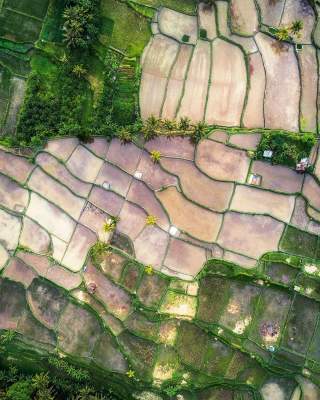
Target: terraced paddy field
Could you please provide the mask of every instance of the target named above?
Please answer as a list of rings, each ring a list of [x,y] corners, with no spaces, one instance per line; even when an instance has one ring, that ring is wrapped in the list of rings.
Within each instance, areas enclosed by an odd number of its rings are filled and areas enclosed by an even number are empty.
[[[154,34],[144,52],[142,67],[142,83],[140,89],[140,102],[142,117],[153,115],[169,119],[185,116],[196,122],[204,120],[211,125],[257,128],[283,129],[291,131],[317,131],[317,99],[318,71],[317,50],[313,43],[318,41],[318,27],[315,12],[310,3],[304,0],[280,1],[268,1],[240,0],[228,1],[218,0],[211,6],[201,2],[194,17],[162,6],[155,15],[152,27]],[[279,42],[275,35],[276,30],[289,25],[299,19],[303,25],[301,33],[293,41]]]
[[[65,15],[78,1],[0,0],[0,242],[0,399],[16,400],[110,400],[320,400],[320,163],[318,110],[319,96],[319,3],[306,0],[215,0],[213,4],[191,0],[92,0],[96,32],[81,50],[67,44]],[[7,393],[19,381],[32,387],[32,393],[22,399]],[[294,168],[299,159],[308,156],[311,165],[301,175]],[[40,396],[39,385],[48,381],[54,387]],[[274,150],[271,159],[264,155],[265,150]]]
[[[45,364],[47,355],[58,351],[102,375],[107,374],[123,396],[135,394],[138,399],[158,399],[180,395],[185,399],[263,399],[270,400],[319,398],[319,319],[320,233],[319,174],[300,175],[288,168],[250,159],[245,148],[257,146],[256,134],[231,133],[218,130],[195,146],[186,138],[155,138],[142,146],[134,143],[122,144],[117,138],[108,143],[103,137],[86,144],[74,138],[53,139],[34,157],[34,162],[3,149],[0,153],[0,200],[1,204],[0,259],[0,329],[17,331],[17,335],[6,351],[9,358],[14,357],[16,346],[38,348],[37,362]],[[261,186],[249,184],[248,178],[253,171],[262,175]],[[153,150],[161,150],[161,160],[156,163],[150,158]],[[106,230],[104,225],[116,220],[115,229]],[[22,350],[20,363],[25,362]],[[225,143],[215,141],[223,137]]]

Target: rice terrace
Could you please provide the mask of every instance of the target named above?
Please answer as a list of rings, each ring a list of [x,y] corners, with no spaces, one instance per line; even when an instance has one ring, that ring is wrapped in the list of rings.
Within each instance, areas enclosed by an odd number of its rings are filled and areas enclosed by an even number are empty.
[[[0,0],[0,400],[320,400],[320,72],[320,1],[311,0]]]

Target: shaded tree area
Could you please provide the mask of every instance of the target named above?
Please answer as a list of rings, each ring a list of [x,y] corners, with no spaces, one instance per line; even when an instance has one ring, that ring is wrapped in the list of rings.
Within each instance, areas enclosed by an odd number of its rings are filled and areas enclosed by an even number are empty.
[[[86,49],[96,40],[99,32],[100,21],[99,14],[99,0],[67,0],[65,10],[63,14],[64,21],[63,28],[63,32],[64,40],[68,47]]]

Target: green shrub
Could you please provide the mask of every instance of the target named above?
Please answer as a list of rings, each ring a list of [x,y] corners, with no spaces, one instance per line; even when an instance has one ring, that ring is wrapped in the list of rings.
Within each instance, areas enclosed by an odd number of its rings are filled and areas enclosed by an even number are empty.
[[[6,398],[9,400],[31,400],[31,396],[33,392],[33,390],[32,383],[28,380],[23,380],[17,382],[10,386],[8,390],[7,389]]]
[[[190,38],[190,36],[185,34],[184,36],[183,34],[182,41],[182,42],[187,43],[189,42]]]
[[[200,121],[195,125],[190,133],[191,140],[192,142],[197,144],[198,143],[206,136],[208,128],[206,124],[205,123]]]
[[[59,358],[53,356],[48,358],[48,361],[51,366],[55,368],[57,372],[61,373],[65,376],[76,382],[79,382],[88,381],[89,377],[89,374],[87,370],[80,368],[78,368],[72,365],[66,361]]]
[[[316,142],[316,136],[310,133],[299,134],[276,131],[264,134],[257,150],[257,159],[263,159],[263,154],[265,150],[273,150],[272,162],[275,164],[280,164],[294,167],[300,159],[309,156],[312,148]]]
[[[118,98],[114,100],[112,116],[115,122],[122,126],[125,126],[134,123],[135,119],[135,103],[132,101],[125,99]]]
[[[206,29],[200,29],[200,38],[203,39],[207,39],[207,33]]]

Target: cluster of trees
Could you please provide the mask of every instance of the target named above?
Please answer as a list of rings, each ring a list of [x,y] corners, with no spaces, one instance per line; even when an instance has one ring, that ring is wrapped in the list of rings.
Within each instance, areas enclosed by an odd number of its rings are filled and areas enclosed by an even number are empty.
[[[63,16],[64,18],[63,31],[64,39],[68,47],[75,48],[85,49],[89,47],[97,37],[99,32],[99,26],[100,22],[99,15],[99,0],[68,0],[66,6]]]
[[[301,20],[296,20],[291,23],[291,24],[287,26],[283,26],[275,29],[275,35],[278,40],[283,41],[293,40],[295,38],[293,37],[300,38],[301,36],[301,32],[303,28],[303,21]]]
[[[142,125],[142,132],[146,140],[149,140],[155,137],[160,135],[171,136],[189,136],[192,142],[197,143],[208,134],[208,126],[204,122],[200,121],[195,124],[191,123],[190,119],[186,117],[182,117],[179,121],[167,119],[163,120],[154,116],[150,116]]]
[[[299,134],[277,131],[264,134],[257,149],[257,159],[263,159],[263,154],[265,150],[273,150],[272,162],[275,164],[280,164],[295,167],[296,165],[302,158],[309,157],[312,148],[316,142],[316,138],[314,134],[311,133]]]
[[[25,145],[40,146],[45,139],[51,136],[60,135],[81,135],[84,115],[83,112],[86,105],[86,95],[88,91],[88,83],[84,80],[78,79],[73,69],[72,64],[61,64],[54,79],[50,82],[43,76],[36,74],[32,74],[29,78],[27,91],[24,104],[22,108],[18,125],[16,139],[20,145]]]
[[[0,369],[0,400],[63,400],[67,399],[72,400],[118,400],[111,392],[107,393],[100,393],[90,386],[84,385],[70,385],[66,390],[57,378],[52,377],[47,373],[42,372],[34,375],[29,375],[18,371],[16,367],[12,366],[8,369]]]
[[[85,369],[74,366],[65,360],[53,356],[48,358],[46,372],[30,373],[30,374],[20,370],[14,365],[5,366],[1,366],[1,358],[0,361],[0,400],[97,400],[120,400],[109,387],[99,391],[90,384],[90,373]],[[6,347],[15,339],[15,332],[11,331],[7,331],[0,336],[0,346],[2,355],[6,353]]]

